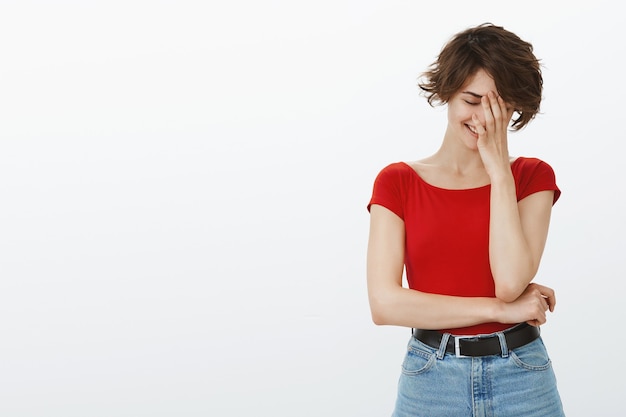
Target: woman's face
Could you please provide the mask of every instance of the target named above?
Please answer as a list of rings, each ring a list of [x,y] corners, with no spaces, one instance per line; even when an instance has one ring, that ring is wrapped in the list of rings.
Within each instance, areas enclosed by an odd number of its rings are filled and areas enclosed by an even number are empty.
[[[478,118],[481,124],[485,125],[485,118],[484,111],[481,104],[481,97],[486,95],[490,91],[497,93],[496,85],[492,77],[482,69],[481,69],[468,79],[458,92],[454,94],[448,102],[448,129],[447,134],[452,134],[453,137],[460,141],[466,146],[473,150],[477,150],[477,144],[478,136],[475,124],[472,120],[472,115],[475,114]]]

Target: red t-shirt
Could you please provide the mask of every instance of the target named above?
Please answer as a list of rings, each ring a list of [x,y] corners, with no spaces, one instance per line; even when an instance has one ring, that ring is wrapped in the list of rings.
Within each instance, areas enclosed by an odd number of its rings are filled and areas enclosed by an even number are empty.
[[[405,268],[409,288],[423,292],[456,296],[479,297],[495,297],[495,287],[490,267],[488,246],[489,236],[490,185],[469,189],[452,190],[437,187],[425,182],[412,167],[402,162],[387,165],[378,175],[374,184],[372,197],[367,207],[376,204],[386,207],[400,217],[405,222]],[[548,164],[536,158],[518,157],[511,165],[518,201],[533,193],[546,190],[554,190],[554,203],[560,197],[560,191],[556,184],[554,172]],[[465,328],[441,330],[456,334],[486,334],[510,328],[511,324],[485,323]]]

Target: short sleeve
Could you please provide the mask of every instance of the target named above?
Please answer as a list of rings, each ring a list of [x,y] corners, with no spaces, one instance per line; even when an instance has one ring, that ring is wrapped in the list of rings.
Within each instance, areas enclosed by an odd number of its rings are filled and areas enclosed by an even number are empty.
[[[397,162],[389,165],[381,170],[375,179],[371,198],[367,206],[368,212],[373,204],[378,204],[390,210],[404,220],[404,194],[403,166]]]
[[[523,158],[519,164],[515,164],[515,168],[513,173],[516,181],[517,197],[518,201],[536,192],[553,190],[554,194],[553,205],[559,199],[561,192],[556,183],[556,177],[554,171],[550,165],[545,162],[535,158]]]

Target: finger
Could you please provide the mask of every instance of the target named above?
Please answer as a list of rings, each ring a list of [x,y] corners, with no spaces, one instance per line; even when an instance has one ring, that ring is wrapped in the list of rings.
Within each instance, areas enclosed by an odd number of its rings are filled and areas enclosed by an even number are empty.
[[[494,128],[499,130],[502,124],[502,119],[503,115],[501,110],[499,97],[494,93],[490,91],[488,94],[489,103],[494,120]]]
[[[546,310],[548,310],[551,312],[555,311],[554,310],[554,308],[555,300],[552,298],[542,294],[543,301],[546,307]]]
[[[513,107],[508,105],[500,95],[498,99],[501,108],[505,117],[503,120],[508,124],[508,123],[511,119],[514,111]]]
[[[535,319],[539,324],[543,324],[545,323],[547,319],[546,313],[544,310],[536,312],[538,313]]]
[[[502,125],[506,130],[506,128],[509,124],[512,118],[513,112],[513,108],[508,106],[507,104],[501,96],[498,96],[498,100],[502,114]]]
[[[539,284],[535,283],[530,284],[532,285],[536,288],[545,296],[549,297],[553,297],[555,292],[554,291],[552,288]]]
[[[554,298],[555,292],[552,288],[540,284],[534,283],[533,283],[529,285],[531,285],[535,288],[543,295],[550,298]]]
[[[535,284],[538,288],[541,294],[544,298],[548,305],[551,312],[553,312],[555,308],[556,304],[556,296],[554,290],[548,287],[537,284]]]
[[[544,318],[543,323],[541,320],[537,319],[532,319],[525,322],[532,326],[537,327],[538,327],[543,324],[545,324],[546,320]]]
[[[479,118],[474,114],[472,115],[472,119],[480,138],[480,136],[484,136],[486,134],[486,130],[485,128],[480,122]]]
[[[481,101],[482,106],[485,117],[485,127],[488,132],[495,130],[494,116],[492,112],[491,104],[488,95],[486,96],[482,96]]]
[[[533,285],[546,295],[550,295],[555,292],[554,291],[553,289],[544,285],[536,283],[531,284]]]

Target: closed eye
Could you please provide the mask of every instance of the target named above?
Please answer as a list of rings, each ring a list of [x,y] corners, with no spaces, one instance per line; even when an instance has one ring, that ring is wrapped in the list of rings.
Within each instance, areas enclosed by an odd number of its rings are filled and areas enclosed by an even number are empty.
[[[467,104],[472,105],[472,106],[480,104],[480,102],[473,102],[466,100],[464,100]]]

